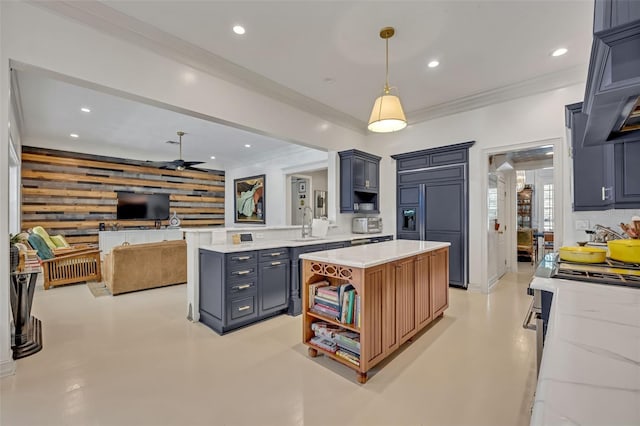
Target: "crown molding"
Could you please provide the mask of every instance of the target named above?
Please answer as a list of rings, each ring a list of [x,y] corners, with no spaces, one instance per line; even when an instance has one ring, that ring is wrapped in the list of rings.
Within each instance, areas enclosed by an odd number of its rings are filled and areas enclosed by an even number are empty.
[[[296,108],[335,124],[366,135],[366,123],[331,107],[306,96],[261,75],[229,61],[211,52],[179,38],[94,0],[76,1],[63,1],[29,0],[30,4],[38,6],[63,17],[70,18],[109,35],[148,49],[178,62]]]
[[[476,109],[487,106],[549,91],[572,85],[586,82],[588,64],[583,64],[552,73],[547,74],[493,89],[414,111],[407,113],[407,119],[411,124],[415,124],[446,116]]]

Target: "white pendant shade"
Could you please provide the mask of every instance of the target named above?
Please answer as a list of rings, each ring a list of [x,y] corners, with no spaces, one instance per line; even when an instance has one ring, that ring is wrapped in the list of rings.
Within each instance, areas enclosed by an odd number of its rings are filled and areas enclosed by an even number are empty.
[[[376,99],[369,121],[368,129],[373,132],[384,133],[397,131],[407,127],[407,122],[399,97],[391,94],[384,94]]]

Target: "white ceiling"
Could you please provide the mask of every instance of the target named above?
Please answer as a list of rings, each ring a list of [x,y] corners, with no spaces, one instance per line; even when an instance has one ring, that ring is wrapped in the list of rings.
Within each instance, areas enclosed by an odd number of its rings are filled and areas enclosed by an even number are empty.
[[[203,161],[207,163],[197,167],[226,170],[279,157],[285,159],[291,152],[304,150],[315,151],[309,148],[297,146],[290,143],[186,115],[49,78],[37,72],[27,71],[17,71],[17,80],[23,119],[22,137],[24,145],[28,145],[141,160],[166,161],[179,159],[179,146],[165,143],[169,140],[178,141],[177,131],[181,130],[187,133],[183,138],[183,159],[189,161]],[[91,113],[81,112],[82,107],[90,107]],[[70,138],[71,133],[79,134],[79,139]],[[248,149],[245,144],[252,145]]]
[[[76,2],[38,2],[33,4],[59,12],[118,37],[144,44],[151,39],[170,57],[177,49],[194,63],[206,56],[217,75],[274,96],[324,118],[364,132],[372,104],[384,82],[384,41],[377,35],[382,26],[394,26],[397,34],[390,41],[390,85],[397,86],[411,123],[458,110],[514,97],[520,87],[545,91],[586,75],[592,37],[593,0],[359,1],[181,1],[163,0],[93,1]],[[183,159],[207,161],[206,168],[227,169],[284,154],[287,150],[306,149],[270,138],[43,77],[23,70],[18,77],[24,118],[24,140],[54,148],[157,161],[178,159],[178,146],[165,144],[180,129],[188,133],[183,140]],[[554,59],[549,53],[560,46],[570,49],[566,55]],[[246,34],[238,37],[231,30],[236,23],[246,27]],[[88,103],[93,112],[83,115],[78,109]],[[430,70],[426,64],[436,58],[441,66]],[[80,138],[72,141],[67,135],[78,132]]]
[[[581,66],[586,71],[592,37],[593,1],[528,0],[492,1],[285,1],[107,1],[100,3],[218,56],[362,122],[367,120],[374,100],[381,90],[384,80],[385,42],[377,35],[383,26],[394,26],[397,34],[390,41],[390,84],[398,87],[405,110],[412,115],[441,104]],[[550,53],[560,45],[570,50],[563,57],[551,58]],[[238,37],[231,30],[236,23],[245,26],[246,34]],[[430,70],[426,64],[433,59],[439,59],[441,66]]]

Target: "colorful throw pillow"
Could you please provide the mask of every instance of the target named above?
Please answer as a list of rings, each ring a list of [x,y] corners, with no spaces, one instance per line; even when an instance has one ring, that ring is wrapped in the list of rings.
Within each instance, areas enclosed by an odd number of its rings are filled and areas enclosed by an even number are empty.
[[[56,246],[44,228],[40,226],[37,226],[32,228],[32,234],[36,234],[40,236],[51,250],[55,250]]]
[[[70,246],[67,242],[62,235],[55,235],[50,237],[50,238],[57,248],[69,248]]]
[[[37,252],[38,257],[42,260],[53,259],[54,255],[52,251],[46,243],[44,239],[38,234],[32,233],[29,237],[29,243]]]

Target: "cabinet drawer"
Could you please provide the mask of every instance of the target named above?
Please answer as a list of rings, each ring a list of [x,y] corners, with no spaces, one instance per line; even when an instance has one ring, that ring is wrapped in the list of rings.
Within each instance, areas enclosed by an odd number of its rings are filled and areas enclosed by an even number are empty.
[[[255,264],[257,260],[257,251],[249,251],[247,252],[242,252],[227,254],[226,259],[227,267],[235,269],[240,268],[244,265],[251,264]]]
[[[234,265],[234,268],[227,271],[227,279],[232,280],[240,279],[245,278],[255,277],[257,273],[257,264],[249,265],[245,265],[239,264],[241,265]]]
[[[278,248],[276,249],[261,250],[259,253],[259,260],[260,262],[276,260],[283,259],[289,259],[289,252],[288,248]]]
[[[241,319],[247,319],[256,316],[256,295],[251,295],[249,296],[243,297],[231,300],[228,304],[228,316],[230,321],[233,321]]]
[[[229,293],[230,297],[234,298],[256,292],[257,286],[257,280],[254,276],[254,278],[231,280],[227,280],[227,288],[229,289]]]

